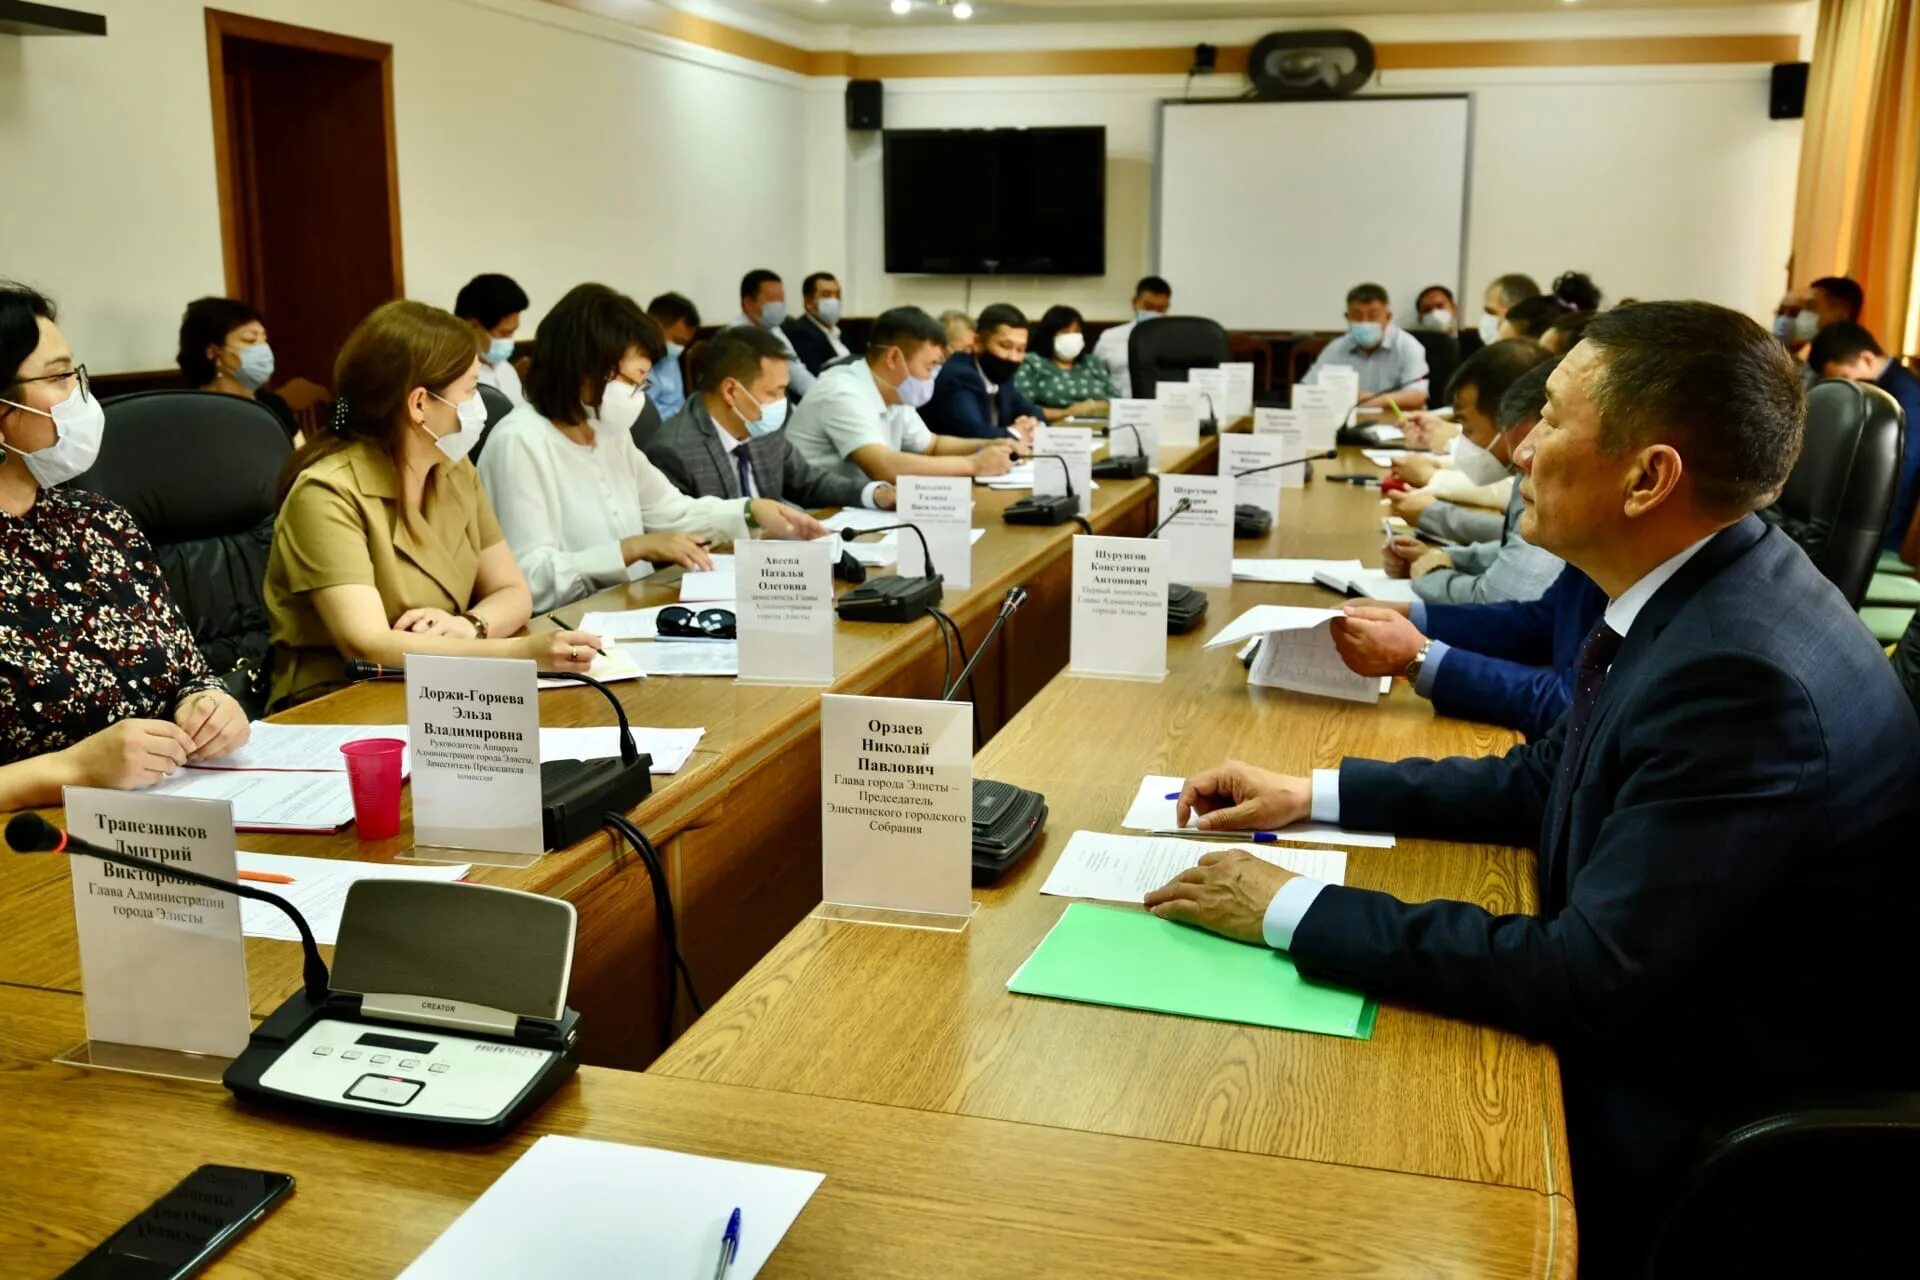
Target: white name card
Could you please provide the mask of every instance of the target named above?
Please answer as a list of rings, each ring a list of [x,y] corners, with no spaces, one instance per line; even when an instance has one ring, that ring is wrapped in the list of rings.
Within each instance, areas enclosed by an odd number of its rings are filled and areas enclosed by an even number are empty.
[[[900,476],[897,488],[897,507],[900,521],[916,524],[927,541],[923,552],[921,541],[909,528],[895,533],[899,549],[897,568],[902,577],[924,576],[926,555],[932,555],[934,568],[948,587],[971,587],[973,483],[968,477]]]
[[[1035,433],[1034,450],[1036,455],[1033,492],[1035,496],[1065,495],[1070,480],[1072,494],[1076,498],[1078,515],[1089,516],[1092,512],[1092,430],[1088,428],[1041,426]],[[1042,457],[1058,457],[1065,464],[1037,461]]]
[[[1254,436],[1269,435],[1281,441],[1282,457],[1302,457],[1308,450],[1307,442],[1300,411],[1292,409],[1259,408],[1254,410]],[[1306,477],[1306,463],[1283,468],[1279,471],[1281,487],[1304,487]]]
[[[1220,368],[1225,377],[1226,398],[1228,414],[1233,418],[1246,417],[1254,411],[1254,365],[1248,361],[1222,364]]]
[[[960,916],[971,908],[972,706],[968,703],[875,698],[828,694],[821,701],[823,899],[846,906]]]
[[[1346,411],[1335,407],[1335,395],[1328,387],[1296,383],[1292,390],[1292,408],[1299,416],[1301,424],[1306,434],[1306,450],[1320,451],[1335,447],[1337,433]]]
[[[1317,385],[1328,390],[1332,396],[1332,408],[1340,417],[1340,422],[1344,423],[1359,399],[1359,375],[1357,370],[1342,366],[1329,366],[1322,369],[1316,380]]]
[[[1230,586],[1232,581],[1233,524],[1233,481],[1219,476],[1168,475],[1160,479],[1158,519],[1165,523],[1158,537],[1170,546],[1170,570],[1173,580],[1196,586]],[[1184,499],[1190,508],[1177,516],[1172,515]]]
[[[735,543],[739,682],[812,686],[830,685],[834,678],[834,626],[832,569],[842,544],[837,536],[808,542],[760,540]]]
[[[1280,514],[1282,471],[1295,468],[1274,468],[1243,477],[1239,473],[1272,466],[1292,456],[1286,453],[1284,437],[1278,434],[1253,435],[1233,433],[1220,436],[1221,475],[1233,478],[1236,503],[1258,506],[1277,522]]]
[[[1225,427],[1233,417],[1227,398],[1226,374],[1217,368],[1197,368],[1190,370],[1188,376],[1188,385],[1193,388],[1200,415],[1203,420],[1210,417],[1214,419],[1217,427]]]
[[[1073,539],[1072,598],[1069,672],[1084,676],[1127,678],[1158,681],[1166,676],[1169,545],[1161,540],[1078,535]]]
[[[234,1058],[246,1047],[251,1023],[239,900],[230,894],[76,854],[46,854],[70,862],[88,1039]],[[235,879],[237,857],[229,803],[89,788],[67,787],[64,793],[67,829],[76,839],[226,880]]]
[[[1144,454],[1148,460],[1148,474],[1158,474],[1161,437],[1161,410],[1158,400],[1134,399],[1114,399],[1109,402],[1108,450],[1111,456],[1127,456]]]
[[[1161,382],[1156,385],[1156,399],[1160,407],[1162,444],[1191,447],[1199,443],[1199,401],[1193,386],[1187,383]]]
[[[415,842],[419,845],[526,854],[542,853],[539,724],[535,664],[529,660],[409,655],[406,665]]]

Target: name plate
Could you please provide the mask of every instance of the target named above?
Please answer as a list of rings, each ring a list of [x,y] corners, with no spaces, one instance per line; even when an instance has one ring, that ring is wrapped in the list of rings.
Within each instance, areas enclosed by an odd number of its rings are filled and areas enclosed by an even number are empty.
[[[536,666],[531,660],[409,655],[406,665],[415,842],[420,845],[525,854],[543,853]]]
[[[1328,390],[1332,398],[1332,408],[1339,416],[1339,422],[1344,425],[1359,399],[1359,374],[1357,370],[1343,366],[1330,366],[1322,369],[1315,384]]]
[[[1084,517],[1092,514],[1092,432],[1090,428],[1042,426],[1035,433],[1034,493],[1035,497],[1067,494],[1070,481],[1072,494],[1077,501],[1077,513]],[[1062,463],[1038,461],[1043,457],[1058,457]]]
[[[1232,480],[1218,476],[1169,475],[1160,478],[1158,519],[1165,523],[1158,536],[1170,546],[1170,573],[1175,581],[1197,586],[1230,586],[1232,582],[1233,522]],[[1173,513],[1183,499],[1190,503],[1189,509],[1175,517]]]
[[[964,917],[971,910],[972,704],[826,694],[821,703],[823,899],[842,906]]]
[[[1163,445],[1192,447],[1198,444],[1199,434],[1200,403],[1194,387],[1189,383],[1161,382],[1156,385],[1156,399],[1160,407],[1160,419]]]
[[[1160,469],[1161,412],[1158,400],[1134,399],[1114,399],[1109,402],[1108,450],[1110,457],[1144,455],[1148,461],[1148,474],[1158,474]]]
[[[895,533],[899,551],[897,570],[903,577],[925,576],[926,553],[932,556],[935,570],[949,587],[971,587],[973,486],[970,478],[902,475],[897,484],[898,519],[917,525],[926,540],[925,555],[919,538],[908,528]]]
[[[1188,374],[1188,384],[1194,389],[1201,418],[1213,418],[1219,427],[1223,427],[1233,418],[1227,398],[1227,380],[1224,371],[1217,368],[1192,368]]]
[[[737,594],[736,605],[739,682],[813,686],[830,685],[834,678],[834,625],[832,569],[841,544],[837,537],[805,542],[766,540],[740,542],[735,545]]]
[[[1271,436],[1281,441],[1281,455],[1284,459],[1301,457],[1308,451],[1307,434],[1302,422],[1302,414],[1300,410],[1263,408],[1253,411],[1254,436]],[[1279,469],[1280,483],[1283,488],[1296,488],[1305,486],[1307,464],[1304,462]]]
[[[1222,364],[1220,368],[1225,377],[1227,411],[1230,417],[1237,418],[1249,416],[1254,410],[1254,365],[1248,361]]]
[[[1345,409],[1337,408],[1333,392],[1327,387],[1297,383],[1292,389],[1292,408],[1299,416],[1301,424],[1306,434],[1306,450],[1321,451],[1335,446],[1338,429],[1344,419]]]
[[[1075,675],[1160,681],[1166,674],[1169,545],[1161,540],[1080,535],[1073,538],[1072,603],[1069,671]]]
[[[232,1058],[244,1051],[250,1030],[248,987],[239,902],[234,895],[76,854],[66,856],[71,873],[88,1037],[92,1040]],[[70,786],[64,792],[67,828],[79,840],[227,880],[236,878],[236,860],[231,808],[229,803]]]
[[[1290,467],[1261,470],[1292,456],[1285,452],[1285,439],[1279,434],[1252,435],[1236,433],[1220,437],[1221,476],[1233,478],[1235,503],[1258,506],[1277,522],[1280,514],[1282,472],[1297,469]],[[1240,472],[1258,469],[1258,474],[1241,477]]]

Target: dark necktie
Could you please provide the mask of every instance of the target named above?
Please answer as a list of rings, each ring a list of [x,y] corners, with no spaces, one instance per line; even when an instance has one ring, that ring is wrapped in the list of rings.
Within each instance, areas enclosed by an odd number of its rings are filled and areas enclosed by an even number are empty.
[[[744,443],[733,450],[733,457],[737,467],[741,498],[753,498],[751,478],[751,462],[748,450]]]
[[[1567,715],[1565,736],[1547,811],[1550,839],[1540,852],[1544,864],[1550,849],[1557,849],[1564,826],[1588,727],[1610,667],[1621,646],[1622,637],[1613,631],[1602,617],[1584,641],[1577,657],[1573,699]]]

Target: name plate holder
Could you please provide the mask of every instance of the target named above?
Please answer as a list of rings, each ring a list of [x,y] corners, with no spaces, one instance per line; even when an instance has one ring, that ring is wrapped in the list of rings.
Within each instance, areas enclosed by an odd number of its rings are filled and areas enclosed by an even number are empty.
[[[965,703],[824,694],[821,703],[823,900],[810,917],[831,922],[959,933],[967,928],[978,905],[972,900],[973,706]]]
[[[528,660],[409,655],[406,667],[409,739],[412,745],[413,851],[401,860],[441,863],[464,862],[515,868],[532,867],[543,855],[538,701],[535,664]]]

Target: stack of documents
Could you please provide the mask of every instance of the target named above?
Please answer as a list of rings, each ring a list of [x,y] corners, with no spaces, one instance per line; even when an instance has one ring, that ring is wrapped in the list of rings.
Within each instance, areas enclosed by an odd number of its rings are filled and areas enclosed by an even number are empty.
[[[460,880],[470,871],[469,865],[384,864],[343,859],[299,857],[237,851],[236,861],[239,872],[288,877],[288,883],[270,883],[271,890],[291,903],[305,917],[319,944],[334,945],[348,889],[360,880],[418,880],[448,882]],[[299,935],[290,918],[269,903],[241,899],[243,934],[299,942]]]
[[[1313,575],[1315,582],[1351,597],[1410,603],[1416,598],[1410,579],[1389,577],[1383,569],[1363,569],[1356,573],[1352,572],[1319,571]]]
[[[1281,847],[1269,843],[1237,845],[1171,837],[1143,837],[1080,831],[1075,831],[1039,891],[1043,894],[1139,904],[1148,891],[1161,887],[1198,862],[1204,853],[1236,848],[1275,865],[1325,883],[1344,884],[1347,856],[1343,850],[1327,848]]]
[[[227,770],[184,768],[149,790],[153,794],[205,800],[222,800],[230,803],[236,830],[300,833],[332,833],[351,823],[354,813],[347,776],[344,771]],[[385,736],[406,736],[403,728],[396,734],[390,730]]]
[[[1331,631],[1333,621],[1343,616],[1340,611],[1264,604],[1248,610],[1205,642],[1207,649],[1239,644],[1258,636],[1262,639],[1248,676],[1252,684],[1365,702],[1377,702],[1383,688],[1379,678],[1354,674],[1335,648]]]
[[[650,643],[621,646],[648,676],[738,676],[738,641],[690,640],[661,640]]]
[[[735,1208],[740,1214],[738,1253],[723,1274],[730,1280],[750,1280],[759,1273],[823,1180],[824,1174],[712,1158],[658,1149],[550,1135],[541,1137],[402,1274],[402,1280],[522,1280],[527,1277],[567,1277],[571,1280],[628,1280],[641,1276],[691,1280],[715,1275],[722,1238]]]
[[[1235,557],[1232,562],[1232,575],[1237,580],[1304,585],[1314,584],[1316,574],[1322,573],[1339,576],[1354,575],[1366,572],[1361,560],[1307,559],[1264,559]]]

